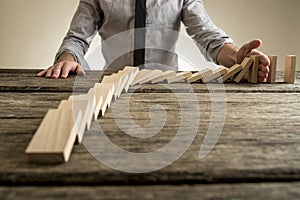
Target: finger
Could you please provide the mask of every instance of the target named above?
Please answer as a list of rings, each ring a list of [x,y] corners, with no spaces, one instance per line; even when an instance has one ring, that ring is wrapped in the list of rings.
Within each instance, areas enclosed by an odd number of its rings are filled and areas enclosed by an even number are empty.
[[[40,77],[45,76],[46,72],[47,74],[47,69],[46,69],[44,70],[43,70],[36,75],[36,76]]]
[[[264,54],[263,53],[260,57],[260,63],[264,65],[265,67],[269,67],[270,65],[270,61],[269,57]]]
[[[81,75],[79,76],[84,76],[85,74],[85,72],[79,63],[76,67],[76,74]]]
[[[263,64],[260,64],[259,69],[261,71],[264,73],[268,74],[270,70],[268,66],[264,66]]]
[[[266,81],[268,77],[268,73],[262,72],[264,71],[259,71],[257,80],[258,82],[259,83],[266,82]]]
[[[62,63],[57,63],[59,64],[55,65],[55,69],[54,67],[52,78],[56,79],[60,77],[61,71],[61,69],[63,65]]]
[[[267,67],[270,66],[270,60],[268,56],[261,52],[255,49],[255,51],[254,49],[251,53],[251,55],[259,55],[260,57],[260,63]]]
[[[268,76],[269,75],[261,71],[259,71],[258,76],[258,78],[267,78]]]
[[[68,76],[71,69],[71,66],[69,65],[64,65],[62,69],[62,73],[61,78],[66,79]]]
[[[258,83],[261,83],[266,82],[267,79],[265,78],[259,78],[257,79]]]
[[[53,66],[49,68],[48,67],[47,72],[45,77],[47,78],[51,78],[53,72],[54,66]]]

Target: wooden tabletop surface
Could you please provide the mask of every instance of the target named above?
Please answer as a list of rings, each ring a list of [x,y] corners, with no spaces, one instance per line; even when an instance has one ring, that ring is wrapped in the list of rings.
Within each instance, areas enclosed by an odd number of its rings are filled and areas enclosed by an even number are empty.
[[[147,173],[126,173],[111,168],[100,162],[91,155],[83,144],[75,145],[70,161],[65,164],[47,165],[28,162],[24,151],[49,108],[57,108],[60,102],[74,93],[84,93],[102,78],[103,73],[98,71],[90,72],[84,77],[72,76],[65,80],[54,80],[35,77],[37,70],[7,70],[1,69],[0,75],[0,199],[139,199],[300,199],[300,91],[299,72],[296,84],[227,84],[223,87],[217,84],[206,85],[181,83],[165,85],[145,85],[141,87],[135,86],[130,89],[128,94],[122,94],[120,99],[112,103],[105,116],[93,122],[91,130],[85,133],[85,140],[91,140],[97,136],[99,124],[107,137],[116,145],[129,152],[142,153],[152,152],[169,144],[176,135],[182,120],[191,124],[196,120],[200,121],[197,134],[192,144],[178,160],[162,169]],[[150,139],[139,139],[126,135],[116,123],[116,117],[122,122],[127,116],[120,111],[117,115],[111,111],[121,109],[126,102],[130,102],[130,117],[138,124],[150,124],[149,109],[158,103],[166,109],[166,121],[161,131]],[[225,103],[226,109],[223,131],[214,148],[205,158],[199,158],[199,151],[208,130],[212,113],[212,93],[225,94],[226,98],[216,103]],[[177,96],[184,97],[188,112],[183,120],[180,116],[181,110]],[[183,129],[187,135],[194,130],[186,125]],[[193,118],[194,109],[200,109],[199,118]],[[140,168],[147,167],[147,162],[136,163]],[[122,124],[130,131],[136,131],[126,123]],[[282,80],[280,72],[277,80]],[[115,159],[122,159],[116,155]]]

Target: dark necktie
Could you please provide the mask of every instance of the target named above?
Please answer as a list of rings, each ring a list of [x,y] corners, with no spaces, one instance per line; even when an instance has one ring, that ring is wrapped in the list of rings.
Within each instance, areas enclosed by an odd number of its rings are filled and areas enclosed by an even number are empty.
[[[146,29],[145,31],[146,23],[146,0],[136,0],[135,13],[135,30],[134,49],[135,47],[134,54],[134,66],[142,68],[144,68],[145,60],[145,39]]]

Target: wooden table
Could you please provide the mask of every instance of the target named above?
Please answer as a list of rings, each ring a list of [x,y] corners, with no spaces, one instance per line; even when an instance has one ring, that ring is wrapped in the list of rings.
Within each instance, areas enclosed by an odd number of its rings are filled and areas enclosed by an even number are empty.
[[[78,78],[72,77],[66,80],[53,80],[34,77],[36,70],[0,70],[0,185],[0,199],[139,199],[169,199],[173,198],[184,199],[300,199],[300,82],[293,85],[285,84],[260,84],[256,85],[246,84],[226,84],[226,116],[223,131],[216,145],[207,157],[199,160],[198,153],[208,127],[211,112],[210,107],[211,103],[210,92],[205,85],[191,85],[196,93],[197,103],[189,98],[194,94],[186,84],[160,85],[146,85],[140,88],[134,87],[130,89],[129,94],[123,94],[112,106],[119,107],[131,96],[131,116],[140,124],[149,124],[149,108],[156,103],[162,104],[166,108],[167,116],[166,124],[159,134],[150,139],[135,139],[125,134],[117,127],[110,108],[104,117],[93,123],[91,130],[86,132],[85,138],[94,137],[97,132],[96,124],[101,124],[106,135],[115,144],[126,150],[139,153],[153,151],[166,145],[171,141],[178,128],[180,110],[174,94],[184,95],[191,105],[198,105],[202,112],[198,133],[192,145],[176,162],[160,170],[149,173],[135,174],[122,172],[109,168],[91,156],[83,145],[76,145],[69,163],[53,165],[34,164],[27,161],[24,151],[48,109],[57,107],[62,99],[67,99],[73,92],[84,93],[100,79],[102,72],[87,72],[87,76]],[[218,92],[218,85],[212,85],[216,92]],[[186,120],[194,120],[186,116]],[[185,127],[188,133],[190,128]],[[146,163],[137,163],[142,166]]]

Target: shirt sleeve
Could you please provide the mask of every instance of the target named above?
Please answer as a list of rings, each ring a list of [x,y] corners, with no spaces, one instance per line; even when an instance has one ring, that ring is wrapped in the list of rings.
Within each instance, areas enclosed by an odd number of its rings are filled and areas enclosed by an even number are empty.
[[[59,49],[55,57],[55,61],[58,59],[60,55],[67,52],[73,54],[77,62],[82,65],[83,69],[89,69],[88,65],[84,58],[84,57],[94,37],[97,33],[99,26],[101,26],[101,22],[100,7],[96,0],[80,0],[78,8],[72,20],[70,28]]]
[[[183,7],[182,20],[186,28],[187,33],[191,36],[204,56],[205,56],[208,61],[212,61],[218,64],[217,61],[217,56],[222,47],[227,43],[234,43],[232,39],[222,30],[217,27],[212,21],[207,13],[202,0],[185,0]]]

